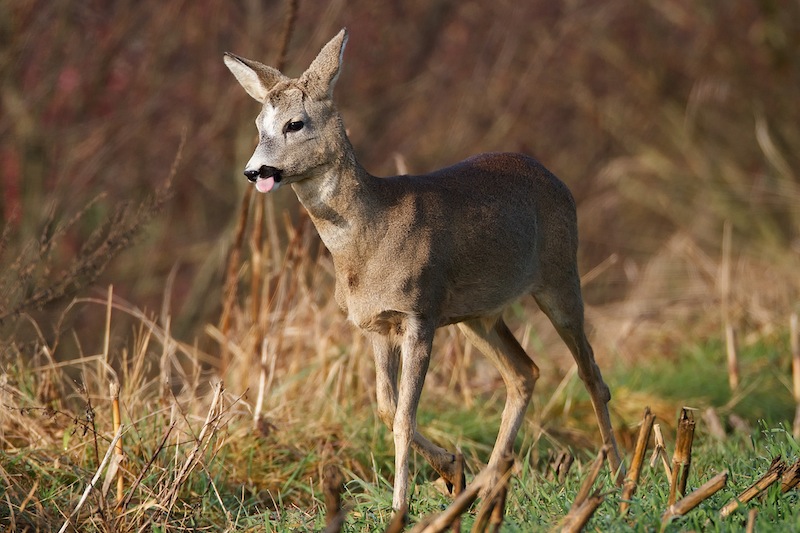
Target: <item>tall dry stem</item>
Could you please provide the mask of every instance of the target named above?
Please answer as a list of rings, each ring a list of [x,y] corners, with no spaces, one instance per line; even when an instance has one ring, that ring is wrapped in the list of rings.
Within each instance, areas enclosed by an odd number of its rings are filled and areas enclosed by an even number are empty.
[[[796,409],[793,427],[793,435],[795,439],[800,439],[800,326],[798,323],[798,316],[797,312],[793,312],[790,317],[790,346],[792,359],[793,391],[794,398],[796,405]]]
[[[630,505],[630,500],[636,489],[645,457],[647,447],[655,418],[649,407],[646,407],[640,427],[630,468],[624,482],[620,506],[620,514],[626,514]]]
[[[684,496],[691,463],[691,456],[695,424],[693,417],[688,408],[682,408],[678,423],[675,448],[672,461],[670,491],[668,501],[668,505],[674,504],[677,499],[677,493]]]

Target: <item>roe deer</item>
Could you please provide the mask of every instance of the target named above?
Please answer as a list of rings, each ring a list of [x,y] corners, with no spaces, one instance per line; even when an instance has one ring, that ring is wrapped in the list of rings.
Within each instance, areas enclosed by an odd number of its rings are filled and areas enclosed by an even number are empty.
[[[489,464],[493,467],[512,447],[540,372],[502,320],[503,309],[523,294],[532,294],[574,356],[580,376],[589,392],[604,443],[610,446],[609,458],[613,471],[621,466],[607,406],[610,396],[584,332],[584,310],[576,259],[578,241],[575,203],[567,187],[537,161],[522,154],[504,153],[482,154],[429,174],[374,178],[358,163],[332,98],[347,38],[344,29],[323,48],[302,76],[293,80],[272,67],[227,53],[223,60],[249,95],[263,105],[256,121],[260,141],[243,174],[263,194],[289,184],[309,214],[334,262],[336,281],[335,298],[350,320],[365,332],[374,346],[378,415],[393,433],[395,449],[395,478],[392,505],[396,511],[406,502],[409,479],[409,448],[414,447],[450,485],[455,479],[455,455],[430,442],[416,428],[416,413],[430,357],[435,328],[456,323],[470,341],[495,364],[505,383],[507,395],[500,428]]]

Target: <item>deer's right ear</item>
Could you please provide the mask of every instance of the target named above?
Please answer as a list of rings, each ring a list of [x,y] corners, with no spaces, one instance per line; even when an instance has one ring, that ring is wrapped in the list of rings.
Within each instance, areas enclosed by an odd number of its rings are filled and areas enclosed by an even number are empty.
[[[348,38],[346,28],[342,30],[324,46],[312,63],[299,79],[302,84],[306,86],[310,96],[317,99],[332,98],[333,89],[339,75],[345,46]]]
[[[224,55],[224,61],[226,65],[249,95],[259,102],[264,103],[267,94],[271,88],[281,81],[287,78],[276,69],[255,61],[246,59],[227,52]]]

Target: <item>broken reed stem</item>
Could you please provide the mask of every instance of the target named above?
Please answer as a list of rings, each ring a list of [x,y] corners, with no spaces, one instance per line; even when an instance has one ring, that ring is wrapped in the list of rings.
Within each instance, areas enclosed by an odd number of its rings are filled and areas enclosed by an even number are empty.
[[[451,526],[456,518],[468,510],[468,509],[477,497],[480,490],[492,479],[495,469],[485,468],[474,478],[472,483],[466,486],[454,500],[448,508],[428,521],[419,523],[415,527],[411,529],[410,533],[439,533],[443,532]]]
[[[610,449],[609,445],[604,445],[600,450],[597,457],[594,462],[588,476],[585,479],[579,491],[567,516],[568,517],[574,513],[589,496],[591,488],[599,475],[601,469]]]
[[[781,478],[782,487],[780,492],[785,493],[794,488],[800,483],[800,459],[799,459],[785,470]]]
[[[793,389],[794,399],[796,403],[796,409],[793,427],[793,435],[796,439],[800,439],[800,327],[798,324],[798,314],[794,311],[790,317],[790,341],[792,360],[793,384]]]
[[[604,496],[596,490],[592,495],[585,499],[575,510],[571,510],[567,516],[562,521],[556,529],[563,533],[577,533],[581,531],[599,506],[604,500]]]
[[[59,533],[64,533],[70,524],[70,519],[77,514],[87,499],[89,494],[97,483],[102,473],[109,461],[115,448],[117,443],[121,437],[124,427],[120,426],[110,444],[95,474],[83,493],[77,505],[76,506],[67,518],[59,530]]]
[[[767,472],[754,483],[725,505],[720,512],[720,517],[725,518],[735,511],[741,504],[748,502],[757,496],[773,484],[781,479],[783,473],[786,468],[785,462],[778,455],[772,462]]]
[[[652,430],[655,418],[649,407],[645,407],[643,416],[638,435],[630,468],[626,477],[622,493],[620,508],[620,514],[626,514],[630,505],[630,500],[637,487],[643,464],[645,459],[645,455]]]
[[[681,496],[685,495],[687,479],[689,474],[691,462],[691,452],[693,441],[695,422],[687,408],[682,408],[678,423],[675,450],[673,455],[668,505],[674,504],[677,498],[679,492]]]
[[[721,489],[726,485],[728,478],[728,471],[726,470],[712,478],[700,487],[674,504],[670,505],[662,516],[662,530],[673,517],[682,516],[696,507],[703,501],[710,497]]]
[[[671,483],[672,473],[666,450],[664,439],[661,431],[660,424],[654,424],[653,428],[654,434],[654,451],[650,461],[651,468],[655,467],[655,464],[658,458],[660,458],[667,477],[668,482]]]
[[[474,533],[483,532],[489,529],[492,531],[499,531],[503,518],[506,496],[509,482],[512,472],[514,461],[513,455],[507,454],[502,458],[497,466],[497,473],[501,475],[492,489],[483,501],[471,530]]]
[[[112,381],[109,385],[112,402],[112,415],[113,427],[115,434],[121,429],[121,419],[119,401],[119,397],[120,387],[118,383]],[[123,500],[124,486],[123,473],[123,469],[117,468],[117,480],[116,501],[118,506]],[[121,464],[123,456],[123,448],[121,437],[116,444],[115,453],[118,457],[118,464]]]

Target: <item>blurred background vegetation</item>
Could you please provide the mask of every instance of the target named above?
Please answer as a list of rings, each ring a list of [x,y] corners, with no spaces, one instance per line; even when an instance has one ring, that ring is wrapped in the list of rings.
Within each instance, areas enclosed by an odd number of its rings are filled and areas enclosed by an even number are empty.
[[[359,158],[376,175],[429,171],[481,151],[522,151],[538,158],[570,186],[578,202],[587,315],[600,361],[678,356],[684,344],[722,336],[723,322],[732,322],[739,337],[751,344],[785,333],[788,314],[798,306],[800,286],[800,4],[786,0],[532,1],[300,1],[285,73],[298,76],[328,38],[345,25],[351,32],[336,98]],[[69,340],[103,328],[104,312],[61,312],[77,296],[102,295],[113,282],[115,298],[170,317],[173,336],[208,349],[212,360],[220,350],[205,333],[220,317],[225,272],[246,182],[240,173],[254,146],[256,105],[240,88],[221,62],[224,50],[274,64],[287,8],[282,0],[110,1],[10,0],[0,4],[0,211],[2,221],[0,303],[4,338],[45,341],[65,335],[58,357],[68,358],[87,348]],[[514,316],[530,347],[547,349],[555,339],[545,322],[529,313],[525,302]],[[268,224],[298,223],[298,204],[291,191],[282,189],[270,199]],[[332,293],[330,271],[323,268],[312,278],[316,301],[328,302]],[[273,250],[284,250],[292,233],[265,228]],[[282,269],[281,253],[270,251],[264,269],[274,274]],[[241,277],[246,280],[249,249],[245,242]],[[123,337],[129,327],[120,320],[116,329]]]
[[[335,307],[331,261],[290,190],[248,197],[242,170],[256,143],[256,107],[221,62],[224,50],[276,65],[289,2],[274,0],[114,1],[6,0],[0,4],[0,271],[0,441],[23,477],[6,487],[21,513],[42,467],[52,473],[42,487],[71,487],[61,504],[40,513],[47,524],[59,521],[97,465],[98,445],[86,436],[114,434],[107,412],[109,382],[121,385],[122,419],[137,431],[125,441],[129,482],[150,465],[179,413],[204,418],[212,375],[225,379],[231,424],[222,462],[227,495],[246,490],[260,503],[314,499],[304,480],[319,479],[325,462],[340,461],[351,479],[376,480],[392,470],[392,439],[373,414],[374,372],[366,345]],[[611,0],[517,1],[419,0],[397,1],[300,1],[286,58],[286,74],[299,75],[326,41],[345,25],[351,32],[336,98],[359,159],[376,175],[427,172],[485,150],[521,151],[536,157],[568,184],[577,200],[581,236],[580,259],[592,344],[614,394],[611,413],[621,444],[629,449],[642,408],[649,404],[662,422],[675,420],[675,405],[714,406],[723,414],[785,422],[793,412],[787,324],[800,301],[800,3],[788,0]],[[499,375],[449,328],[439,332],[419,417],[429,436],[450,449],[463,447],[472,466],[487,457],[503,406]],[[594,419],[566,348],[531,302],[523,301],[509,312],[509,324],[544,371],[517,448],[538,461],[538,442],[587,450],[596,440]],[[741,388],[731,391],[725,376],[726,330],[738,341],[742,371]],[[184,416],[183,442],[193,443],[192,416]],[[142,487],[128,489],[128,496],[149,497]],[[82,470],[59,466],[62,456]],[[196,494],[187,487],[187,510]]]

